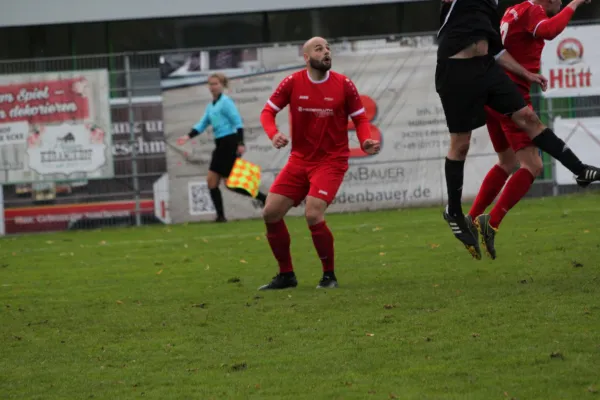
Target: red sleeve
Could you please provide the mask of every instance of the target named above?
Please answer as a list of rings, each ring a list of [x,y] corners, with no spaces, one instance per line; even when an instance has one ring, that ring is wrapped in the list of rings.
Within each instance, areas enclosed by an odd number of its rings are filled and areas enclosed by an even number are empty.
[[[346,112],[352,119],[355,125],[358,139],[362,148],[365,141],[366,140],[371,138],[370,125],[365,113],[365,109],[361,100],[360,95],[355,85],[349,78],[345,78],[344,84],[346,104]]]
[[[278,133],[278,129],[276,125],[276,114],[288,105],[290,101],[293,85],[293,75],[290,75],[281,82],[278,87],[268,100],[267,103],[263,109],[260,118],[261,124],[266,133],[271,139]]]
[[[564,31],[574,14],[574,10],[570,7],[565,7],[562,11],[553,17],[548,19],[542,9],[543,17],[538,17],[539,12],[536,12],[536,16],[534,18],[530,18],[531,21],[529,25],[530,31],[534,37],[548,40],[552,40]]]

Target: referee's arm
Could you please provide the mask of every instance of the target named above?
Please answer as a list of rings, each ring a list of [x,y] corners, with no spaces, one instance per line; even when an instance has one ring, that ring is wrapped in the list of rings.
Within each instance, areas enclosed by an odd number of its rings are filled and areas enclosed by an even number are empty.
[[[227,99],[230,100],[225,103],[223,111],[226,117],[237,131],[238,142],[240,145],[244,145],[244,134],[243,121],[239,112],[232,99]]]
[[[206,110],[202,118],[197,124],[193,126],[192,130],[188,133],[188,135],[190,139],[204,132],[210,123],[210,119]]]

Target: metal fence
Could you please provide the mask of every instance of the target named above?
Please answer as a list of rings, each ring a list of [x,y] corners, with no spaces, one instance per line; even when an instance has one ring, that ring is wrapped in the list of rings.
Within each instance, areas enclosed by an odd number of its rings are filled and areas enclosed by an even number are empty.
[[[155,216],[155,206],[153,200],[154,184],[166,171],[165,148],[161,96],[162,91],[183,64],[188,63],[189,69],[195,69],[197,73],[192,77],[176,78],[200,81],[206,78],[209,71],[237,68],[241,65],[250,73],[266,71],[274,67],[296,62],[298,43],[277,43],[260,45],[168,50],[164,51],[4,61],[0,61],[0,74],[14,74],[105,69],[109,71],[114,145],[115,175],[112,179],[77,182],[55,182],[49,185],[8,185],[4,187],[4,205],[7,225],[13,226],[7,233],[101,227],[108,225],[136,225],[159,222]],[[600,116],[600,97],[576,98],[547,101],[534,93],[533,102],[536,110],[545,122],[551,124],[555,116],[572,117]],[[359,46],[361,42],[378,48],[416,47],[434,43],[435,34],[421,34],[360,38],[344,38],[332,41],[334,49]],[[544,196],[577,191],[575,187],[558,187],[555,182],[553,161],[544,156],[545,169],[529,196]],[[54,217],[48,212],[42,211],[35,215],[42,215],[43,223],[15,215],[12,210],[49,205],[65,205],[62,217]],[[82,218],[72,205],[87,205],[86,213],[102,213],[105,208],[94,208],[94,203],[121,202],[122,208],[101,218]],[[289,61],[281,54],[290,54]],[[282,53],[282,47],[291,51]]]

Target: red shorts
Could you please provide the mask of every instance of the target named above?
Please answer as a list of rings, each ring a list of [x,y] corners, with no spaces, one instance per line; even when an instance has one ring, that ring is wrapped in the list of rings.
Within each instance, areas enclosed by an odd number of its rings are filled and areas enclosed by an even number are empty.
[[[510,148],[515,152],[531,146],[536,147],[526,133],[521,130],[508,116],[501,114],[486,106],[485,108],[486,114],[486,123],[490,138],[492,142],[495,151],[498,153],[502,152]],[[533,109],[532,105],[528,102],[528,106]]]
[[[307,195],[324,200],[329,205],[334,199],[343,181],[345,174],[348,169],[348,163],[337,161],[305,162],[294,160],[290,160],[280,172],[271,187],[270,192],[284,196],[293,200],[295,206],[300,205]]]

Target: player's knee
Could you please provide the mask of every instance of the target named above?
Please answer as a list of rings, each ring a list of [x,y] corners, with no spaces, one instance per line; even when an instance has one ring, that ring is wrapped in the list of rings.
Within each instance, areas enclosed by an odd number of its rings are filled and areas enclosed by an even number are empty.
[[[268,203],[267,203],[263,209],[262,214],[263,218],[266,223],[273,223],[278,221],[282,219],[283,217],[280,212],[277,208],[272,206]]]
[[[518,164],[518,161],[516,156],[512,150],[499,153],[499,160],[497,164],[499,167],[503,169],[506,173],[510,175],[516,168]]]
[[[309,225],[315,225],[320,223],[325,220],[324,219],[324,213],[320,208],[316,207],[311,207],[307,206],[305,212],[305,217],[308,224]]]
[[[521,162],[521,167],[526,169],[535,177],[539,176],[542,172],[543,168],[543,162],[540,156],[534,157],[522,163]]]
[[[457,136],[452,139],[450,144],[449,153],[450,158],[457,160],[462,160],[466,159],[469,151],[470,145],[470,137],[466,135],[462,136]]]
[[[535,112],[529,107],[525,107],[512,115],[512,120],[531,137],[532,133],[534,136],[544,129],[544,126],[539,118]]]

